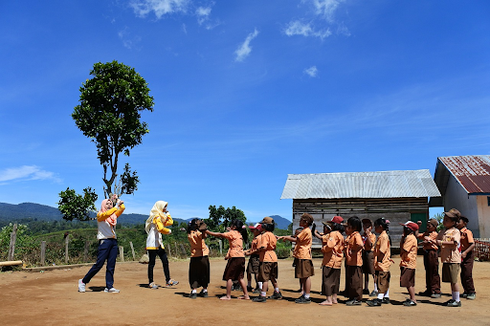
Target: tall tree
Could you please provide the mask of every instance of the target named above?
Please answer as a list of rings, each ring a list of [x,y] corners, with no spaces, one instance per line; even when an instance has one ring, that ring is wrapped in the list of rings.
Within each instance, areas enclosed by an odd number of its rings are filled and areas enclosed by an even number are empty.
[[[234,206],[225,209],[221,204],[217,209],[215,205],[209,205],[209,218],[204,220],[210,230],[215,231],[224,231],[231,221],[235,219],[241,220],[245,225],[246,221],[246,216],[242,210],[238,209]]]
[[[97,150],[97,156],[103,168],[104,195],[108,198],[113,191],[113,186],[118,174],[118,163],[121,153],[130,156],[130,150],[141,143],[144,135],[149,132],[147,123],[142,121],[140,112],[145,110],[153,111],[154,102],[146,81],[132,68],[116,61],[105,63],[96,63],[90,73],[93,77],[85,82],[80,88],[80,104],[76,106],[72,115],[77,126],[87,138],[96,144]],[[119,193],[131,194],[137,190],[138,178],[135,172],[131,171],[129,164],[126,164],[120,180]]]

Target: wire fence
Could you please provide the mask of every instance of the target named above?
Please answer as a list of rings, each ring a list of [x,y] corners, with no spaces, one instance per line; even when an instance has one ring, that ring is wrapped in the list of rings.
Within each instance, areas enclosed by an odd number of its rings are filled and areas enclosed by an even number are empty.
[[[475,257],[480,261],[490,261],[490,239],[488,238],[477,238],[479,239],[475,239]]]

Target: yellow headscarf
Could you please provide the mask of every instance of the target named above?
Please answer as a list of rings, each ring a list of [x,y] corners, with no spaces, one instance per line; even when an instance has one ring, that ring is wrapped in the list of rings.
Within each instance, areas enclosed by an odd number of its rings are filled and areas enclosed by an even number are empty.
[[[145,224],[145,230],[147,234],[150,230],[150,227],[152,222],[155,217],[159,216],[164,217],[166,213],[162,211],[167,207],[168,203],[164,201],[157,201],[154,205],[150,212],[150,215]]]

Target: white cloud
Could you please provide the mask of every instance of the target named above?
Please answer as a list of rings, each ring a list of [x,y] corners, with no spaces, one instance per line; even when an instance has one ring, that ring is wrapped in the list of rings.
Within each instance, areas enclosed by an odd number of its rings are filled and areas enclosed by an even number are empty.
[[[316,14],[321,16],[329,22],[334,22],[334,17],[336,10],[337,10],[340,3],[346,1],[344,0],[310,0],[315,8],[315,10]]]
[[[310,76],[311,77],[316,77],[318,73],[318,70],[316,66],[313,66],[304,70],[304,73]]]
[[[211,14],[211,7],[198,7],[195,12],[198,20],[199,25],[201,25],[206,21],[209,19],[209,15]]]
[[[129,48],[127,49],[132,49],[141,41],[141,37],[137,36],[131,36],[129,31],[128,30],[127,26],[126,28],[118,32],[118,36],[123,43],[124,47]]]
[[[159,19],[166,14],[170,14],[180,12],[186,12],[190,3],[190,0],[133,0],[130,4],[134,11],[137,16],[142,17],[146,17],[150,12],[154,12],[155,16]]]
[[[257,29],[254,29],[254,32],[250,33],[245,40],[238,48],[235,52],[236,56],[235,61],[237,61],[241,62],[250,54],[252,49],[250,45],[250,43],[259,33]]]
[[[38,167],[33,165],[29,166],[25,165],[20,167],[15,168],[11,168],[0,170],[0,182],[4,183],[9,181],[24,180],[52,180],[56,182],[62,182],[53,172],[42,170]]]
[[[287,36],[292,36],[297,35],[317,37],[323,39],[330,36],[333,33],[328,29],[318,30],[314,30],[310,23],[303,23],[299,21],[291,21],[287,27],[284,31]]]

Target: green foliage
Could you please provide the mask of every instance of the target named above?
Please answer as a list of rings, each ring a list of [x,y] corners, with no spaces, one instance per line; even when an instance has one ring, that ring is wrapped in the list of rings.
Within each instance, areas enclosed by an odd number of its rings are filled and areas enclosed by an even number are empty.
[[[23,260],[22,258],[36,248],[35,242],[33,238],[27,234],[28,226],[23,224],[18,224],[17,229],[15,247],[14,256],[14,260]],[[13,230],[13,224],[11,223],[3,227],[0,231],[0,261],[7,260],[9,251],[10,241],[11,234]]]
[[[432,218],[436,219],[439,223],[439,224],[436,229],[437,229],[438,233],[443,227],[442,223],[444,218],[444,214],[442,213],[437,213],[432,216]]]
[[[84,194],[80,195],[76,194],[75,190],[68,188],[66,190],[59,193],[60,199],[58,203],[58,209],[62,214],[64,219],[70,221],[75,220],[86,221],[90,219],[90,213],[96,211],[95,202],[97,200],[98,196],[92,188],[88,187],[83,190]]]
[[[232,220],[237,219],[241,221],[246,225],[246,216],[242,210],[238,209],[234,206],[225,209],[221,204],[217,209],[215,205],[209,205],[209,218],[204,220],[207,225],[209,230],[213,231],[222,232],[226,230]]]
[[[116,61],[105,63],[96,63],[90,73],[94,77],[85,82],[80,88],[80,104],[74,108],[72,116],[77,126],[87,138],[96,144],[98,158],[104,170],[105,191],[108,198],[112,192],[112,188],[117,176],[119,154],[130,156],[130,149],[140,144],[144,135],[149,132],[147,122],[140,122],[141,116],[140,112],[146,110],[153,111],[154,102],[153,97],[149,95],[149,89],[145,80],[132,68]],[[130,194],[137,189],[136,185],[139,181],[135,172],[131,172],[127,164],[123,176],[123,186],[125,193]],[[110,168],[111,176],[107,177],[108,168]]]

